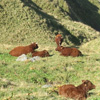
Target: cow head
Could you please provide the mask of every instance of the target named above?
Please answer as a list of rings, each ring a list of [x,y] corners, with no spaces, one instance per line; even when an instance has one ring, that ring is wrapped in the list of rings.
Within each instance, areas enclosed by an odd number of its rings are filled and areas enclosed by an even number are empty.
[[[37,49],[38,48],[38,44],[34,42],[35,43],[33,43],[29,46],[33,48],[33,49]]]
[[[96,87],[91,81],[87,80],[82,80],[82,84],[83,84],[85,89],[86,89],[87,92],[90,90],[97,88]]]

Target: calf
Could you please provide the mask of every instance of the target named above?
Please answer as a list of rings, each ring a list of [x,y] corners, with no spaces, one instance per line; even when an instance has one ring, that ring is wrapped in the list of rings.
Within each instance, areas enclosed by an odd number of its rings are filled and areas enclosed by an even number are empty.
[[[32,57],[36,56],[45,57],[46,57],[50,56],[47,50],[42,50],[44,51],[35,51],[32,53]]]
[[[63,42],[63,38],[61,34],[57,34],[55,38],[55,43],[56,41],[57,46],[61,46],[62,42]]]
[[[58,46],[55,50],[60,52],[61,54],[59,55],[68,56],[77,57],[78,56],[82,56],[81,50],[80,52],[77,48],[72,48],[68,47]]]
[[[34,50],[38,48],[38,45],[35,43],[33,43],[27,46],[20,46],[16,47],[9,52],[10,55],[18,57],[19,56],[23,54],[26,54],[34,52]]]
[[[95,85],[91,82],[88,80],[82,80],[82,84],[76,87],[75,86],[71,84],[67,85],[62,85],[64,86],[59,87],[59,95],[65,96],[65,97],[74,99],[75,100],[86,100],[88,91],[94,89],[95,89]]]

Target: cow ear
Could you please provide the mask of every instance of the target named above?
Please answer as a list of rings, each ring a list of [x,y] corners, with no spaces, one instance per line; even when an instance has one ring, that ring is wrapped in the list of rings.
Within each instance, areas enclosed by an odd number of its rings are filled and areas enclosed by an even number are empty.
[[[84,84],[85,88],[87,85],[85,82]]]
[[[36,44],[38,44],[37,42]]]
[[[82,83],[86,82],[84,81],[86,80],[82,80]]]
[[[82,80],[82,81],[85,87],[86,85],[87,87],[87,81],[86,80]]]

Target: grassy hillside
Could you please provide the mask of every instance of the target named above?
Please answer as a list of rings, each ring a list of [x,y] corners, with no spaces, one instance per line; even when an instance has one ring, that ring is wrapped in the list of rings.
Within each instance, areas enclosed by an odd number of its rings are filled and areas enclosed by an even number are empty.
[[[1,0],[0,3],[0,100],[65,100],[65,98],[60,96],[57,94],[58,86],[69,83],[77,85],[81,84],[81,80],[85,80],[87,79],[92,81],[96,85],[96,89],[89,92],[90,95],[87,100],[100,100],[100,48],[100,37],[99,39],[100,34],[99,30],[100,20],[100,3],[96,0],[83,0],[85,1],[79,0],[9,0]],[[46,58],[42,58],[38,61],[34,62],[25,61],[27,62],[17,62],[16,59],[18,58],[9,55],[9,51],[15,47],[19,45],[26,45],[32,42],[37,42],[39,46],[39,50],[47,49],[51,56]],[[60,32],[64,38],[63,46],[78,46],[84,56],[80,57],[64,57],[59,55],[59,52],[55,51],[56,45],[54,41],[55,35]],[[47,85],[51,85],[51,87],[43,88]]]
[[[100,31],[100,12],[99,14],[100,10],[100,6],[98,0],[83,0],[85,1],[81,0],[75,0],[77,1],[71,0],[66,0],[67,3],[69,7],[69,11],[70,15],[73,20],[79,21],[91,26],[92,27],[97,30]]]
[[[54,1],[46,0],[23,0],[11,0],[11,2],[8,1],[10,0],[4,0],[6,1],[1,0],[0,3],[0,43],[15,44],[28,44],[31,42],[37,41],[40,44],[54,44],[54,38],[57,33],[61,33],[63,36],[65,40],[65,43],[79,45],[97,37],[98,37],[98,32],[88,26],[83,24],[85,22],[86,22],[91,26],[87,21],[78,22],[72,21],[76,19],[77,18],[72,18],[77,14],[75,11],[72,12],[76,13],[73,15],[70,10],[70,6],[72,6],[68,4],[73,4],[71,1],[67,3],[66,2],[68,1],[52,0]],[[88,17],[87,20],[91,20],[93,24],[94,22],[95,24],[94,20],[90,19],[90,14],[86,13]],[[85,16],[82,15],[78,17],[84,19]],[[97,21],[95,22],[99,23],[99,19],[96,18]],[[78,11],[81,15],[81,10],[79,11]],[[71,7],[74,10],[75,8]],[[94,15],[96,14],[92,12]],[[79,19],[75,20],[78,21],[78,20]],[[76,9],[77,11],[77,6]]]

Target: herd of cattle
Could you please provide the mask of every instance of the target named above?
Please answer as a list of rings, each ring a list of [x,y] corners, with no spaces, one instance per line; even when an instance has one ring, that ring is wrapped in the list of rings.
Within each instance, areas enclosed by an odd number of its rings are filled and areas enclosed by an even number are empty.
[[[71,84],[65,85],[59,87],[59,92],[58,90],[59,95],[65,96],[65,97],[69,98],[73,98],[75,100],[86,100],[87,96],[87,92],[90,90],[95,89],[95,86],[91,81],[87,80],[83,80],[81,85],[80,85],[76,87],[75,86]],[[31,44],[27,46],[19,46],[13,49],[9,52],[10,55],[18,57],[19,56],[23,54],[25,54],[32,53],[32,57],[37,56],[43,57],[47,57],[50,56],[49,52],[46,50],[40,51],[36,51],[34,50],[38,48],[38,44],[34,43]],[[77,48],[65,47],[61,46],[62,42],[63,42],[63,38],[61,34],[57,34],[55,38],[55,41],[57,45],[57,48],[55,50],[60,52],[60,55],[65,56],[71,56],[73,57],[82,56],[81,50],[80,52]]]
[[[34,43],[31,44],[27,46],[19,46],[15,48],[9,52],[10,55],[18,57],[19,56],[23,54],[25,54],[32,53],[32,57],[37,56],[43,57],[47,57],[50,56],[49,52],[46,50],[40,51],[36,51],[34,50],[38,48],[38,44]],[[81,50],[80,52],[77,48],[64,47],[62,46],[61,45],[63,41],[63,38],[61,34],[58,34],[57,36],[56,34],[55,41],[57,45],[57,48],[55,50],[60,52],[60,55],[67,56],[77,57],[78,56],[82,56]]]

